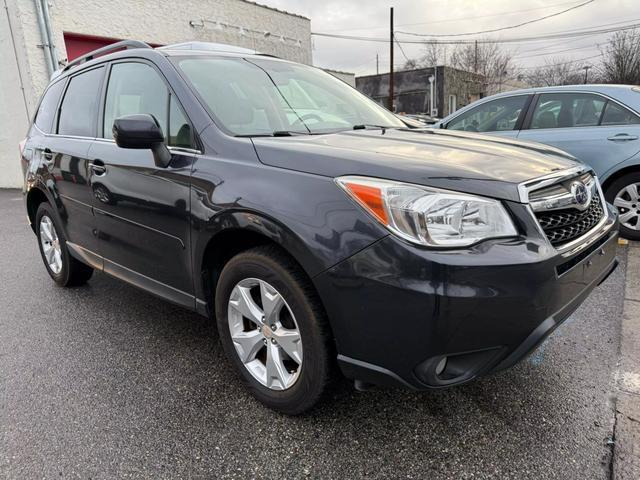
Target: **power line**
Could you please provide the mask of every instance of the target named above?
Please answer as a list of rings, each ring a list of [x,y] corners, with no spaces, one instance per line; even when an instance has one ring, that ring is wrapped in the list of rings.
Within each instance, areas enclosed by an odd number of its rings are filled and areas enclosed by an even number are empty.
[[[398,41],[394,33],[393,35],[394,41],[395,41],[399,48],[402,54],[407,62],[410,61],[410,60],[406,54],[402,46]]]
[[[444,45],[467,44],[474,44],[476,40],[479,44],[523,43],[543,41],[553,39],[571,38],[623,31],[640,28],[640,23],[636,23],[614,28],[605,28],[589,30],[573,31],[564,31],[542,35],[526,37],[522,37],[495,39],[482,38],[477,40],[472,39],[458,40],[442,40],[425,38],[424,40],[404,40],[398,39],[398,42],[404,44],[439,44]],[[312,36],[332,38],[348,40],[387,43],[388,39],[377,37],[355,36],[325,33],[326,32],[311,32]]]
[[[398,33],[402,33],[408,35],[433,38],[436,37],[454,37],[476,35],[490,33],[518,28],[527,25],[535,23],[554,17],[561,15],[568,12],[585,6],[594,2],[596,0],[588,0],[580,4],[573,6],[564,10],[535,19],[530,20],[514,25],[492,29],[479,31],[453,34],[425,34],[410,32],[398,31]]]
[[[508,15],[533,11],[542,10],[567,5],[574,5],[579,2],[575,1],[565,2],[548,5],[541,7],[507,11],[498,13],[465,17],[457,17],[426,22],[408,23],[395,25],[398,27],[425,25],[448,23],[466,20],[470,20],[500,16],[501,17]],[[345,32],[367,30],[385,29],[389,27],[385,25],[379,25],[375,26],[363,27],[344,29],[338,29],[324,30],[329,33],[338,32]]]
[[[552,64],[541,65],[535,66],[525,67],[521,67],[521,70],[525,70],[541,68],[552,67],[572,64],[575,63],[597,58],[604,56],[601,52],[600,54],[582,58],[577,59],[569,61]]]
[[[597,48],[600,45],[598,43],[585,46],[571,48],[560,50],[543,52],[535,54],[522,56],[517,55],[512,58],[516,59],[521,59],[538,57],[543,56],[554,55],[560,53],[564,53],[570,51],[589,49]]]

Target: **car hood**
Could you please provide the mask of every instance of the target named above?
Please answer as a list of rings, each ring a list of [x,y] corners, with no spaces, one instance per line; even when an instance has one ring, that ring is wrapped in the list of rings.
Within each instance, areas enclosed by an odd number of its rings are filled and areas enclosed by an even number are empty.
[[[331,177],[346,175],[370,176],[454,190],[508,200],[519,201],[517,185],[525,181],[575,166],[580,164],[572,156],[555,148],[532,142],[525,142],[491,136],[431,129],[388,129],[384,130],[360,130],[318,135],[304,135],[289,137],[254,137],[253,141],[260,161],[267,165]]]

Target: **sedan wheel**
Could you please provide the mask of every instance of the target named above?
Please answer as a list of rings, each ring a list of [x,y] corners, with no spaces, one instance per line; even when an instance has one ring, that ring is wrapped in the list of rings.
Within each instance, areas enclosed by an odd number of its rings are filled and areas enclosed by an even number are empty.
[[[620,190],[615,196],[613,204],[619,209],[620,217],[619,217],[621,225],[632,230],[640,231],[640,183],[631,183]]]
[[[254,278],[241,280],[232,290],[228,306],[228,318],[230,334],[237,353],[244,366],[259,383],[273,390],[284,390],[289,388],[297,381],[302,365],[302,343],[295,317],[281,294],[270,283]]]

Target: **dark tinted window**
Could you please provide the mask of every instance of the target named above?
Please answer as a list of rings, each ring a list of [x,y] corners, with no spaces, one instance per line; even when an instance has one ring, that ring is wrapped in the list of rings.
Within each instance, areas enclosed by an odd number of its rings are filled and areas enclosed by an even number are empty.
[[[449,122],[446,127],[448,129],[475,132],[505,131],[514,129],[521,112],[525,105],[528,98],[527,94],[508,97],[498,99],[484,103],[463,113]]]
[[[615,125],[636,124],[640,123],[640,118],[629,110],[611,101],[609,101],[606,106],[605,109],[601,124],[604,125]]]
[[[554,93],[550,94],[541,94],[534,112],[530,128],[534,129],[549,128],[562,128],[592,126],[597,126],[603,109],[606,102],[606,99],[597,95],[578,93]]]
[[[103,66],[78,75],[71,79],[62,103],[58,125],[58,133],[62,135],[70,135],[90,137],[94,137],[100,85],[103,73]]]
[[[158,122],[166,138],[168,131],[167,127],[168,115],[169,93],[167,86],[153,67],[142,63],[121,63],[113,65],[111,70],[106,98],[104,120],[104,129],[103,134],[104,138],[113,138],[112,131],[114,120],[122,116],[145,113],[153,115]]]
[[[35,118],[35,123],[39,129],[50,134],[53,121],[61,94],[65,83],[64,81],[58,81],[49,87],[45,93]]]

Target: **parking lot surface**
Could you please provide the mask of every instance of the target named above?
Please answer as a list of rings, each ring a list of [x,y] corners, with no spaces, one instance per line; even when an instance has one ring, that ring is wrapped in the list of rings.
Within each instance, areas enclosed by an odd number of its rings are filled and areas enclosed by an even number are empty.
[[[619,352],[626,250],[620,250],[621,266],[535,354],[509,371],[457,388],[429,393],[387,389],[357,394],[348,382],[341,382],[321,406],[305,417],[289,418],[263,408],[244,390],[223,356],[214,326],[208,320],[173,306],[103,274],[95,274],[88,286],[68,290],[55,287],[41,263],[35,237],[27,225],[20,192],[0,190],[0,478],[334,478],[455,479],[466,478],[605,479],[611,476],[615,375]]]

